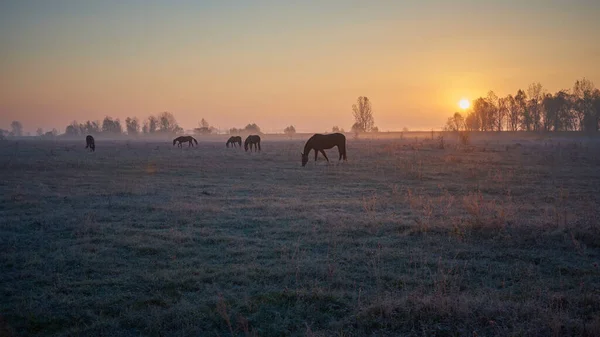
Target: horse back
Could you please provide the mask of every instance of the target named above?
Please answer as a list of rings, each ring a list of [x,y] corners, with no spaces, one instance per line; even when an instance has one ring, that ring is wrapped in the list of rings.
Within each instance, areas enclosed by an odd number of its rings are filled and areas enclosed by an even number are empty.
[[[316,134],[311,137],[308,141],[312,147],[318,150],[325,149],[330,149],[337,146],[341,149],[345,149],[346,138],[343,134],[339,133],[332,134]]]

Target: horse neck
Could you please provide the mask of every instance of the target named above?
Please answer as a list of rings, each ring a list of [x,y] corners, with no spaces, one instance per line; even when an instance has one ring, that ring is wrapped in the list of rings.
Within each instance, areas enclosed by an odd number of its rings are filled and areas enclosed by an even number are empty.
[[[309,153],[313,148],[312,141],[311,140],[307,141],[307,142],[304,147],[304,152],[303,150],[304,155],[308,155]]]

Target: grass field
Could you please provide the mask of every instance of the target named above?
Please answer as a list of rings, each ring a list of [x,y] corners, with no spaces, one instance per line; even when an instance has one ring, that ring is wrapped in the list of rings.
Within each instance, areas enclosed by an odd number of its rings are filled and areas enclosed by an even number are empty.
[[[586,138],[553,139],[531,137],[519,139],[472,137],[470,146],[459,146],[449,134],[442,150],[438,140],[424,136],[376,140],[348,138],[348,163],[327,165],[322,159],[301,168],[300,155],[304,140],[264,140],[261,154],[225,147],[223,142],[200,141],[199,147],[178,149],[165,142],[96,140],[96,153],[85,152],[85,141],[0,141],[0,334],[59,336],[289,336],[600,336],[600,141]],[[337,150],[328,150],[329,158],[337,158]]]

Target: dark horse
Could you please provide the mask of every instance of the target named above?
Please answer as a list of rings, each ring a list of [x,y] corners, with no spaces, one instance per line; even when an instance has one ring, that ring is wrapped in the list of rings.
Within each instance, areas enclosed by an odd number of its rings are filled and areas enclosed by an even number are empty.
[[[230,143],[234,148],[236,143],[241,147],[242,145],[242,138],[239,136],[233,136],[229,138],[226,143],[226,146],[229,147]]]
[[[86,137],[86,149],[88,148],[91,150],[89,151],[95,152],[95,141],[93,137],[94,136],[88,135]]]
[[[246,151],[248,151],[248,147],[250,146],[250,150],[252,153],[252,145],[254,145],[255,149],[255,151],[261,151],[261,146],[260,144],[261,140],[260,136],[256,135],[249,135],[246,139],[244,143],[245,152]]]
[[[177,142],[178,143],[178,147],[182,148],[182,143],[188,142],[189,143],[188,147],[191,146],[193,147],[193,142],[195,142],[197,146],[198,144],[198,143],[196,139],[191,136],[181,136],[176,138],[173,140],[173,144],[174,146]]]
[[[308,161],[308,156],[311,150],[314,150],[315,154],[315,162],[317,159],[318,154],[320,151],[328,162],[329,162],[328,158],[325,153],[323,149],[330,149],[337,145],[339,153],[339,160],[344,159],[345,162],[347,160],[346,151],[346,138],[343,134],[339,133],[334,133],[325,135],[321,134],[316,134],[309,138],[305,145],[304,150],[301,154],[302,154],[302,166],[305,166]]]

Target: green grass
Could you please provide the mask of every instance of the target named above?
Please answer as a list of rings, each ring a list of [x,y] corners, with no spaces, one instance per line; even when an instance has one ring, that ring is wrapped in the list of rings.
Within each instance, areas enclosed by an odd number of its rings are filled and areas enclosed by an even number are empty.
[[[97,141],[97,152],[87,153],[82,142],[0,142],[0,327],[19,336],[71,336],[76,335],[147,336],[288,336],[400,336],[600,336],[600,142],[587,139],[522,139],[518,148],[513,141],[475,136],[470,146],[460,146],[448,135],[445,149],[439,149],[437,140],[405,139],[372,140],[348,138],[348,163],[326,165],[321,158],[317,164],[299,165],[303,140],[263,141],[263,153],[249,153],[214,142],[202,142],[198,148],[177,149],[168,143]],[[337,150],[329,150],[329,158],[337,158]]]

